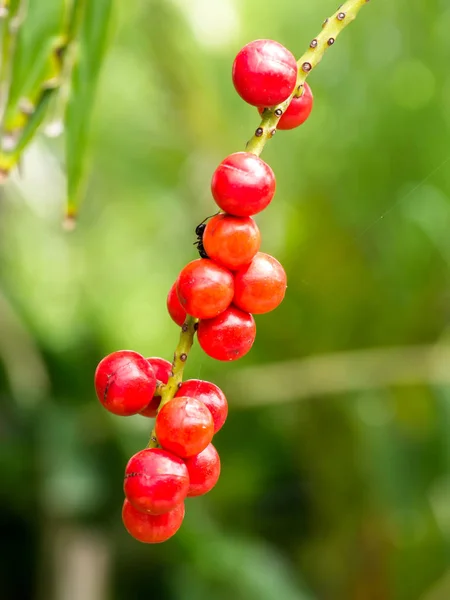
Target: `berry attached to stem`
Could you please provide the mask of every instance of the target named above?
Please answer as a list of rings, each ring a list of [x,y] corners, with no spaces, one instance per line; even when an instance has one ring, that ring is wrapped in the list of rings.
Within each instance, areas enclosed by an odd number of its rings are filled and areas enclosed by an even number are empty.
[[[261,243],[261,237],[259,229],[254,220],[250,217],[238,217],[226,214],[220,214],[213,217],[207,224],[203,236],[203,245],[209,257],[216,262],[231,270],[236,270],[250,262],[258,251]]]
[[[172,286],[168,294],[167,299],[167,309],[171,318],[177,325],[182,326],[186,318],[186,312],[181,304],[177,294],[176,287],[176,281]]]
[[[232,75],[234,86],[239,95],[248,103],[255,106],[271,106],[276,105],[286,100],[294,90],[297,78],[298,68],[295,58],[290,51],[276,41],[262,39],[251,42],[242,48],[237,55],[233,64]]]
[[[273,257],[267,254],[258,252],[250,264],[238,271],[235,276],[235,294],[233,302],[237,306],[242,310],[256,314],[261,314],[269,312],[275,309],[282,301],[285,295],[287,284],[287,280],[285,272],[281,264]]]
[[[179,504],[176,508],[169,512],[159,515],[154,515],[140,512],[133,507],[129,501],[125,499],[122,511],[122,517],[124,525],[130,535],[140,542],[147,543],[160,543],[166,541],[176,533],[180,527],[184,518],[185,511],[184,504]]]
[[[202,452],[211,441],[214,434],[214,424],[212,416],[209,410],[201,401],[194,398],[182,397],[176,397],[162,407],[157,416],[155,426],[156,437],[160,445],[165,449],[184,459]]]
[[[196,379],[192,379],[182,383],[176,394],[176,397],[184,396],[194,398],[204,403],[211,413],[214,423],[214,433],[217,433],[222,427],[228,415],[228,404],[225,396],[222,390],[217,386],[210,382]]]
[[[180,458],[164,450],[152,448],[140,451],[130,459],[125,469],[124,488],[125,495],[132,505],[139,511],[154,514],[162,514],[172,510],[185,499],[189,488],[189,478],[186,466]]]
[[[219,207],[224,211],[232,215],[244,217],[255,215],[265,209],[271,201],[274,195],[276,186],[275,177],[271,167],[260,158],[249,152],[237,152],[224,159],[213,174],[211,185],[212,194]]]
[[[108,411],[119,416],[128,416],[136,414],[145,408],[153,397],[156,387],[156,378],[152,367],[144,357],[137,352],[125,350],[112,353],[104,358],[97,367],[94,378],[96,392],[99,400]]]
[[[198,259],[191,262],[182,269],[177,280],[177,294],[182,305],[189,314],[197,318],[211,318],[223,312],[231,303],[234,292],[233,276],[228,270],[209,259]]]
[[[197,455],[187,459],[185,461],[189,475],[190,483],[188,497],[191,497],[203,495],[210,491],[216,484],[219,478],[221,466],[219,455],[213,445],[209,444],[202,452]]]
[[[163,384],[167,384],[172,370],[172,364],[167,360],[157,357],[151,357],[147,359],[154,371],[157,381]],[[141,415],[152,418],[156,416],[161,400],[161,396],[157,393],[159,388],[158,387],[151,401],[145,409],[140,412]]]
[[[252,315],[239,309],[234,306],[230,306],[226,311],[214,318],[200,321],[198,329],[198,341],[205,353],[216,360],[227,361],[237,360],[249,352],[254,342],[256,335],[256,326]]]
[[[301,96],[294,96],[289,105],[278,122],[277,129],[282,130],[288,130],[293,129],[303,124],[307,120],[311,113],[313,106],[313,95],[310,86],[305,81],[303,88],[303,92]],[[260,115],[264,113],[264,108],[258,108]]]

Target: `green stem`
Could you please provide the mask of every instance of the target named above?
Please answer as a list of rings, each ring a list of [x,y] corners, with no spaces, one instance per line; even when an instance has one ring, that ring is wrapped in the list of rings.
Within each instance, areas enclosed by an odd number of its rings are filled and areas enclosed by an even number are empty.
[[[285,102],[264,111],[262,121],[247,145],[245,150],[259,156],[268,140],[275,134],[279,119],[288,107],[293,97],[298,94],[311,71],[320,63],[327,49],[333,45],[341,31],[354,20],[360,10],[369,0],[347,0],[330,18],[325,20],[320,34],[312,40],[308,49],[297,62],[299,69],[296,87],[291,95]]]
[[[301,95],[305,80],[314,67],[318,65],[328,48],[333,45],[338,35],[349,23],[353,21],[361,8],[368,0],[347,0],[332,17],[324,22],[322,31],[311,43],[309,48],[297,62],[299,69],[296,86],[291,96],[283,103],[264,111],[261,123],[251,140],[247,143],[246,150],[259,156],[268,140],[275,134],[278,122],[282,114],[286,110],[294,96]],[[198,320],[188,316],[183,326],[178,345],[175,351],[172,374],[166,385],[162,387],[161,401],[158,411],[173,398],[182,380],[184,367],[190,350],[192,346]],[[159,446],[154,428],[153,428],[148,446],[150,448],[155,448]]]
[[[175,351],[172,366],[172,373],[167,384],[162,387],[161,400],[158,411],[174,397],[182,381],[184,368],[191,348],[193,344],[194,337],[198,320],[191,316],[187,316],[186,320],[181,329],[180,339]],[[158,447],[158,442],[156,436],[155,429],[153,429],[148,446],[150,448]]]

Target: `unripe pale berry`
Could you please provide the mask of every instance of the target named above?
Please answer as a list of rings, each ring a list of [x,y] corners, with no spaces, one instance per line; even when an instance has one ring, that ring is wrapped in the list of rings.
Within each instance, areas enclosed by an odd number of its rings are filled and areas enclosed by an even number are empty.
[[[211,441],[214,434],[214,424],[212,416],[207,407],[200,401],[194,398],[182,397],[176,397],[162,407],[157,416],[155,426],[156,436],[160,445],[165,449],[183,458],[193,456],[203,451]]]
[[[207,224],[203,236],[203,245],[209,257],[216,262],[231,270],[236,270],[249,263],[258,251],[261,243],[261,238],[259,229],[255,221],[250,217],[238,217],[227,214],[219,214],[210,219]]]
[[[185,310],[181,304],[177,294],[176,287],[176,281],[172,286],[168,294],[167,299],[167,309],[171,318],[175,323],[181,327],[185,320],[187,315]]]
[[[238,359],[245,355],[251,348],[254,342],[256,335],[256,326],[252,315],[239,309],[232,305],[228,309],[218,316],[214,318],[200,321],[197,333],[199,343],[205,353],[216,360],[229,361]]]
[[[121,350],[113,353],[105,357],[98,365],[95,374],[94,380],[96,392],[100,401],[107,410],[117,415],[128,416],[138,413],[146,407],[152,398],[156,388],[156,378],[152,367],[144,357],[137,352],[126,350]]]
[[[189,315],[199,318],[211,318],[221,313],[230,305],[234,292],[233,276],[230,271],[208,259],[197,259],[186,265],[179,274],[177,281],[177,292],[179,300]]]
[[[188,497],[200,496],[210,491],[215,485],[219,479],[221,466],[219,455],[213,445],[209,444],[201,453],[185,460],[187,468],[189,474],[190,484],[188,493]]]
[[[122,517],[124,525],[130,535],[140,542],[147,543],[160,543],[166,541],[176,533],[182,524],[185,512],[184,504],[180,504],[171,511],[160,515],[154,515],[140,512],[133,507],[129,501],[125,499],[122,511]]]
[[[242,48],[237,55],[233,64],[232,75],[234,86],[239,95],[248,103],[255,106],[274,106],[286,100],[294,90],[297,81],[298,69],[295,58],[290,51],[276,41],[262,39],[251,42]]]
[[[305,81],[303,93],[300,97],[294,97],[286,110],[281,117],[276,128],[282,130],[289,130],[297,127],[303,124],[308,119],[313,107],[313,95],[310,87]],[[259,108],[259,113],[262,115],[264,108]]]
[[[196,379],[192,379],[182,383],[175,396],[184,396],[198,399],[208,408],[212,416],[214,424],[214,433],[218,432],[224,424],[228,414],[228,404],[225,395],[219,387],[210,382]]]
[[[125,495],[132,505],[139,511],[154,514],[162,514],[172,510],[185,499],[189,488],[189,478],[186,466],[180,458],[162,449],[147,448],[134,455],[129,461],[125,469],[124,488]]]
[[[224,159],[213,174],[211,185],[211,191],[216,202],[223,211],[232,215],[244,217],[255,215],[266,208],[274,196],[276,185],[274,174],[270,166],[254,154],[247,152],[237,152]]]
[[[151,357],[146,359],[153,368],[157,381],[158,381],[166,385],[172,371],[172,364],[167,360],[157,357]],[[151,401],[144,410],[140,411],[141,415],[152,418],[156,416],[159,405],[162,397],[155,392],[155,393]]]
[[[243,310],[255,314],[261,314],[266,313],[276,308],[282,301],[285,295],[287,284],[287,280],[285,272],[280,263],[273,257],[267,254],[258,252],[250,264],[236,272],[235,277],[235,291],[234,304]]]

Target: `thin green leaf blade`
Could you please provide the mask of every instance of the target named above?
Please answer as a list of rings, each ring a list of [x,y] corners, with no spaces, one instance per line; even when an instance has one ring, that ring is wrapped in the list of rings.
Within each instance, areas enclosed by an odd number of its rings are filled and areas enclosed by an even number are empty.
[[[94,102],[97,83],[108,40],[109,25],[112,9],[112,0],[96,0],[96,2],[88,2],[85,8],[84,20],[81,25],[79,43],[79,51],[78,58],[72,72],[72,87],[66,113],[66,153],[68,192],[68,198],[67,215],[71,218],[75,217],[81,199],[85,172],[85,159],[90,120]]]

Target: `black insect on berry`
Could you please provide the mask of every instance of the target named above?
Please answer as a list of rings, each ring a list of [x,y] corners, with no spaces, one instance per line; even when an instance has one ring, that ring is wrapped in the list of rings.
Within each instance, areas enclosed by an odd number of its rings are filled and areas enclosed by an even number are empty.
[[[194,243],[198,251],[201,258],[209,258],[209,257],[204,248],[203,243],[203,235],[206,228],[206,221],[215,216],[221,211],[219,211],[213,215],[207,217],[196,227],[195,232],[197,239]]]
[[[203,243],[203,234],[206,227],[206,224],[203,222],[197,226],[195,230],[196,235],[197,239],[194,243],[194,244],[197,248],[198,251],[201,258],[209,258],[204,248]]]

